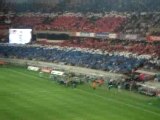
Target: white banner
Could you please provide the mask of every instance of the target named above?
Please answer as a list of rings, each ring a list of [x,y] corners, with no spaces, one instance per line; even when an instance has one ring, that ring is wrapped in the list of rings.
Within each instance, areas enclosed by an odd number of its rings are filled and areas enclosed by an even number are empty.
[[[64,75],[64,72],[60,71],[53,70],[52,72],[51,70],[51,74],[54,75]]]
[[[27,69],[33,71],[39,71],[40,68],[38,67],[30,66],[29,65]]]

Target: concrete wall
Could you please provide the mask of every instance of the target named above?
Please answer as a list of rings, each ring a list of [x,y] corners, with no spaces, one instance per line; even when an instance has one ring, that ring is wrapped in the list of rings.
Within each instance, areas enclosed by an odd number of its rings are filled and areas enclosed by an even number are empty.
[[[77,73],[89,75],[93,75],[95,76],[111,78],[120,79],[126,76],[123,75],[121,74],[110,73],[105,71],[91,69],[79,67],[66,65],[60,64],[51,63],[39,61],[28,60],[16,59],[0,58],[0,61],[5,61],[9,63],[22,65],[26,66],[30,65],[40,67],[50,67],[56,69],[62,69],[66,71]]]

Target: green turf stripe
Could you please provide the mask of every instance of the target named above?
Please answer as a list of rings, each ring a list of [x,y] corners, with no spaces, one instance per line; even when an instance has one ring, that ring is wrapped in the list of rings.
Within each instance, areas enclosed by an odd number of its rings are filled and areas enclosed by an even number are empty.
[[[26,70],[25,68],[19,67],[9,67],[7,68],[0,68],[0,120],[12,120],[72,120],[129,120],[127,119],[136,120],[152,120],[150,119],[156,120],[160,118],[159,114],[157,114],[160,109],[159,109],[154,106],[150,106],[146,104],[146,101],[155,101],[156,99],[140,95],[130,92],[124,91],[120,93],[113,89],[107,92],[105,87],[98,88],[94,91],[87,85],[78,86],[76,89],[68,88],[59,85],[52,81],[48,79],[40,78],[38,77],[38,73]]]

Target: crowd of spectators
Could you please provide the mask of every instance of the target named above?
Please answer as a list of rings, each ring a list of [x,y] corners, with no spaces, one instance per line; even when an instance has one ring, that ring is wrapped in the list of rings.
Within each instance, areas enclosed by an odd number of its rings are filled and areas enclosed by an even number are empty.
[[[33,28],[40,24],[42,24],[42,23],[44,19],[43,17],[39,17],[33,16],[35,17],[31,16],[18,16],[20,17],[15,17],[15,18],[12,22],[13,27],[12,25],[13,28],[14,26],[17,27],[15,26],[22,27],[20,26],[25,27],[25,26],[28,27]]]
[[[51,46],[57,45],[63,47],[67,47],[82,48],[86,48],[98,50],[97,49],[104,51],[111,52],[109,53],[116,52],[126,52],[138,55],[142,55],[151,56],[148,58],[152,57],[156,57],[159,58],[160,56],[160,50],[159,52],[160,47],[160,43],[151,43],[142,41],[135,41],[117,40],[104,40],[93,38],[71,38],[73,39],[65,40],[64,40],[60,42],[54,42],[52,43],[44,41],[38,41],[35,43],[42,45],[53,45]]]
[[[126,41],[120,42],[120,40],[111,40],[113,41],[105,40],[101,40],[84,38],[82,39],[77,38],[65,41],[56,45],[66,48],[73,48],[74,50],[70,50],[70,55],[68,52],[63,54],[60,56],[50,56],[48,51],[48,56],[44,55],[43,57],[43,51],[41,47],[34,50],[39,49],[42,56],[37,56],[34,54],[41,55],[35,52],[35,53],[31,51],[32,47],[30,48],[31,54],[24,52],[20,53],[12,53],[17,57],[23,56],[28,58],[41,60],[58,61],[64,62],[67,64],[77,65],[91,68],[100,69],[119,72],[130,71],[134,68],[140,66],[139,61],[137,66],[132,66],[132,58],[138,60],[143,60],[132,56],[143,56],[147,59],[156,58],[151,63],[159,65],[159,61],[160,53],[159,49],[160,47],[159,42],[158,44],[142,42],[136,42]],[[1,25],[0,26],[3,29],[11,25],[12,27],[17,26],[31,27],[38,30],[52,30],[82,32],[116,32],[132,34],[138,34],[147,35],[150,28],[156,27],[160,24],[160,20],[159,13],[139,13],[141,14],[134,13],[128,14],[130,13],[122,13],[124,14],[116,13],[96,14],[92,13],[88,14],[76,13],[78,14],[72,13],[64,13],[59,15],[58,13],[52,14],[29,13],[27,14],[20,14],[11,18],[9,24]],[[103,52],[100,56],[93,52],[94,53],[89,54],[85,52],[81,53],[73,53],[78,49],[82,49],[87,48],[84,50],[99,50]],[[103,55],[107,51],[108,55],[115,52],[113,60],[109,57],[105,58]],[[87,58],[90,58],[90,62],[86,64]],[[11,49],[9,47],[2,51],[6,52],[5,50]],[[25,49],[27,48],[23,47],[19,49]],[[110,59],[113,63],[111,66]],[[74,56],[75,59],[72,59],[72,56]],[[4,55],[8,56],[8,53]],[[83,60],[79,59],[79,55],[81,59]],[[26,57],[24,54],[26,53]],[[96,57],[99,56],[99,58]],[[28,46],[27,49],[28,51]]]
[[[1,25],[0,23],[0,41],[6,37],[8,33],[8,30],[9,26],[7,25]]]
[[[76,32],[80,31],[89,32],[111,32],[117,30],[122,24],[125,20],[125,17],[123,16],[117,16],[113,15],[107,16],[99,17],[95,19],[86,17],[84,14],[84,16],[70,15],[65,15],[47,16],[40,15],[28,14],[28,16],[25,15],[17,16],[12,20],[12,27],[21,27],[21,26],[34,28],[38,30],[49,30],[68,31],[72,31]]]
[[[51,30],[66,31],[70,31],[79,32],[77,31],[84,32],[114,32],[130,34],[139,34],[145,36],[152,30],[159,28],[160,20],[160,13],[149,13],[145,12],[141,13],[107,13],[107,12],[103,14],[85,13],[87,14],[77,13],[60,13],[62,14],[54,13],[50,14],[30,13],[25,13],[17,14],[16,16],[8,17],[11,23],[11,27],[17,27],[21,26],[34,28],[38,30]]]
[[[28,13],[10,14],[12,15],[7,14],[7,16],[3,14],[0,15],[0,22],[6,23],[9,22],[7,26],[14,27],[29,27],[33,28],[37,30],[56,30],[60,31],[89,32],[115,32],[127,34],[139,34],[144,36],[148,35],[149,32],[152,31],[154,32],[154,29],[158,29],[160,24],[160,13],[158,12],[146,13],[148,12],[136,13],[122,13],[114,12],[108,13],[108,12],[101,14],[103,13],[84,13],[86,14],[78,13],[43,13],[34,13],[30,12],[32,13]],[[156,34],[158,34],[157,31]]]
[[[3,57],[16,58],[25,59],[36,60],[52,62],[59,62],[65,64],[78,66],[90,68],[95,69],[104,70],[112,72],[127,73],[131,72],[132,70],[137,68],[143,65],[146,60],[144,59],[137,59],[133,57],[127,57],[109,53],[105,52],[104,54],[102,51],[97,51],[86,49],[82,49],[65,47],[61,47],[55,46],[51,47],[29,46],[21,46],[7,45],[3,45],[1,46],[0,47],[0,56]]]
[[[125,17],[121,16],[105,16],[101,18],[97,18],[96,20],[91,18],[82,17],[70,16],[60,16],[55,19],[55,20],[51,22],[51,25],[52,29],[60,30],[65,31],[69,30],[70,31],[79,32],[77,31],[94,32],[112,32],[118,29],[122,24],[125,21]]]
[[[160,14],[159,12],[155,13],[149,13],[145,12],[143,13],[133,13],[128,16],[127,19],[121,29],[123,30],[121,31],[125,33],[136,34],[142,34],[143,36],[147,36],[146,35],[150,30],[151,29],[159,28],[160,26]]]

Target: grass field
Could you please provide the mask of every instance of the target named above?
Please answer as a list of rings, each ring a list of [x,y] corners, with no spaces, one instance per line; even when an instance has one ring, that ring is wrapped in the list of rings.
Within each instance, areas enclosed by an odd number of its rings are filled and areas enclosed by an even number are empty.
[[[137,94],[132,92],[124,91],[119,92],[115,89],[111,89],[111,91],[109,91],[104,87],[99,88],[93,91],[89,85],[81,85],[74,89],[65,87],[58,84],[48,79],[42,78],[39,77],[37,72],[28,71],[24,68],[20,67],[15,67],[11,66],[9,67],[0,67],[0,120],[160,120],[160,100],[157,98],[153,98]]]

